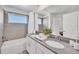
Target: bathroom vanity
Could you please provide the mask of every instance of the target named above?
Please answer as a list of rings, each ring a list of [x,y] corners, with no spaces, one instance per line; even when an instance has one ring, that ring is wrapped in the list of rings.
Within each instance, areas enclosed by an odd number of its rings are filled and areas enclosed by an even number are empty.
[[[53,54],[55,53],[51,51],[44,46],[38,41],[34,40],[35,38],[28,36],[26,38],[26,50],[27,50],[29,54]]]
[[[27,35],[27,37],[26,37],[26,49],[28,51],[29,54],[79,54],[79,51],[76,50],[67,43],[53,38],[48,38],[44,40],[40,40],[40,39],[32,35]],[[60,45],[60,46],[56,46],[56,47],[55,46],[52,46],[52,45]],[[51,41],[53,41],[53,43],[50,43]],[[57,42],[56,44],[55,42]],[[51,46],[50,44],[52,44]],[[49,45],[48,42],[49,42]],[[47,42],[47,41],[49,41]],[[53,43],[54,43],[54,44]]]

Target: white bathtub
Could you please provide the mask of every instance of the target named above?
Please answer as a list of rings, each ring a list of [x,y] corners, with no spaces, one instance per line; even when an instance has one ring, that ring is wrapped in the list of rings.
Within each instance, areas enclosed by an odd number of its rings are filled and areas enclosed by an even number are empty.
[[[22,39],[18,39],[9,41],[4,42],[1,48],[1,54],[13,54],[20,53],[25,50],[26,50],[25,46],[26,40],[25,38],[20,38]]]

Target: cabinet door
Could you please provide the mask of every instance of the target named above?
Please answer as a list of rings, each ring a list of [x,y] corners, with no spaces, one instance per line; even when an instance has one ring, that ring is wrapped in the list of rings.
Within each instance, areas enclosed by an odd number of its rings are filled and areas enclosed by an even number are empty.
[[[26,50],[31,54],[54,54],[54,53],[45,47],[43,46],[39,43],[33,40],[32,38],[28,37],[26,39]]]
[[[36,52],[36,46],[34,45],[36,45],[34,40],[32,38],[28,37],[26,39],[26,50],[31,54],[35,54]]]
[[[26,49],[29,53],[30,49],[30,46],[29,37],[27,37],[26,40]]]
[[[44,53],[38,46],[36,49],[36,54],[44,54]]]
[[[36,52],[36,41],[34,41],[34,40],[30,38],[30,52],[28,53],[35,54]]]
[[[38,43],[37,44],[37,54],[41,54],[39,53],[46,54],[56,54],[45,47]]]
[[[30,52],[28,53],[33,54],[37,53],[36,52],[36,49],[35,44],[34,46],[31,42],[30,47]]]

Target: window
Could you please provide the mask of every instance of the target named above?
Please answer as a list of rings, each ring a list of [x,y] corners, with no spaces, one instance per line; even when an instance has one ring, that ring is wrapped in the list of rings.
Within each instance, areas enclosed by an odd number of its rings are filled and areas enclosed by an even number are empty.
[[[17,13],[13,14],[15,13],[8,13],[8,23],[22,23],[27,24],[28,22],[27,23],[28,19],[28,16],[16,14]]]
[[[38,24],[41,24],[41,18],[38,19]]]
[[[48,25],[48,21],[49,23],[48,19],[44,19],[43,21],[43,25],[47,27]]]

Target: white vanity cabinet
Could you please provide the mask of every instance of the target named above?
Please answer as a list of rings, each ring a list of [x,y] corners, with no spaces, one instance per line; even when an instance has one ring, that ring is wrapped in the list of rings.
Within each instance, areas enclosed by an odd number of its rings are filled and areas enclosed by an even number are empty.
[[[26,49],[29,53],[30,54],[35,54],[36,52],[35,53],[36,50],[35,41],[29,37],[27,37],[26,40]]]
[[[29,53],[30,54],[55,54],[47,48],[42,45],[31,38],[27,36],[26,39],[26,49]]]
[[[30,40],[29,39],[31,38],[27,37],[26,38],[26,49],[29,53],[30,51]]]
[[[37,54],[56,54],[54,53],[47,48],[42,45],[38,43],[37,44],[36,48],[37,46]]]
[[[38,46],[36,49],[36,54],[44,54],[44,53]]]

